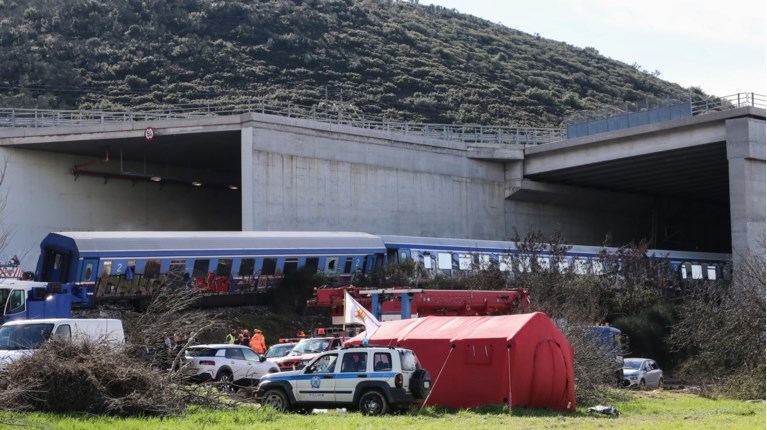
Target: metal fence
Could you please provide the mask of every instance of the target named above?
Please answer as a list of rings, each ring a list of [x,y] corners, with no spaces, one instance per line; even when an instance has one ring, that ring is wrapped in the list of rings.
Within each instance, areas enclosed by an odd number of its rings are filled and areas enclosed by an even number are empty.
[[[740,93],[723,97],[711,97],[701,100],[693,100],[690,95],[669,96],[665,98],[649,98],[639,101],[587,112],[581,112],[567,116],[565,121],[568,139],[667,121],[744,107],[765,107],[765,96],[753,93]]]

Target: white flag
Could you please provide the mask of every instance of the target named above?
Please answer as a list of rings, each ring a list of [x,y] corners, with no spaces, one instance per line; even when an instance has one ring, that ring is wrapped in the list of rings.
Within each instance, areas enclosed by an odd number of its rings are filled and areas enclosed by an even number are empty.
[[[344,323],[352,323],[363,324],[365,327],[365,337],[368,338],[372,336],[377,330],[381,324],[372,314],[359,303],[345,290],[345,315]]]

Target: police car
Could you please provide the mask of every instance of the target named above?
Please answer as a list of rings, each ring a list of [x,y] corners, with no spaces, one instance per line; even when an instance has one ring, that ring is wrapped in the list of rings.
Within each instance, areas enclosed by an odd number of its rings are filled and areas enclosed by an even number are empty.
[[[316,408],[345,408],[349,410],[357,410],[366,415],[383,415],[392,410],[405,409],[415,403],[424,402],[431,388],[430,374],[422,368],[414,352],[406,348],[379,346],[358,346],[325,352],[319,355],[300,370],[277,373],[263,376],[258,387],[257,397],[260,404],[280,411],[309,410]]]

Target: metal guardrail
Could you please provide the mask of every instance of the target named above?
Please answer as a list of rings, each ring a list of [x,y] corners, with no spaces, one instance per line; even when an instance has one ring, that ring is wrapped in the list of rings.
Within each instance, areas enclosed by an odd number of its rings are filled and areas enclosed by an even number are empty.
[[[755,107],[765,109],[766,104],[765,95],[752,93],[742,93],[721,97],[711,97],[704,100],[696,101],[691,101],[691,110],[693,116],[714,112],[718,112],[745,107]]]
[[[243,101],[241,102],[198,105],[178,105],[163,107],[152,107],[141,110],[111,111],[91,110],[57,110],[0,108],[0,127],[23,127],[88,126],[129,121],[152,121],[241,114],[250,112],[294,118],[305,119],[366,129],[468,143],[499,143],[540,144],[563,140],[565,135],[564,128],[541,128],[421,123],[365,117],[352,104],[332,103],[322,103],[312,106],[297,105],[289,102],[282,105],[267,104],[261,101]]]
[[[421,123],[366,117],[350,103],[325,102],[312,106],[299,105],[288,102],[284,104],[268,104],[261,100],[240,100],[227,103],[190,104],[167,106],[147,106],[138,110],[65,110],[0,108],[0,127],[31,127],[35,128],[61,126],[88,126],[130,121],[153,121],[242,114],[250,112],[294,118],[305,119],[366,129],[466,143],[509,143],[534,145],[566,140],[566,128],[547,128],[515,127]],[[692,116],[749,106],[765,108],[765,96],[753,93],[741,93],[730,96],[713,97],[700,101],[691,102]],[[600,118],[647,110],[679,101],[678,97],[663,99],[656,99],[569,116],[567,121]]]

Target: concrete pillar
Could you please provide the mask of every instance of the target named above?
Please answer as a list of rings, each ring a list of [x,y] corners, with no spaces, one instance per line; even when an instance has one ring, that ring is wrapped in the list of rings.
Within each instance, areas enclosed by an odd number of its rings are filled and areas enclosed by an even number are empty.
[[[254,212],[254,197],[253,170],[255,167],[253,164],[253,127],[243,127],[241,131],[241,184],[242,218],[241,222],[242,231],[255,231]]]
[[[729,176],[732,252],[734,261],[752,254],[765,259],[765,121],[746,117],[726,120],[726,139]]]

